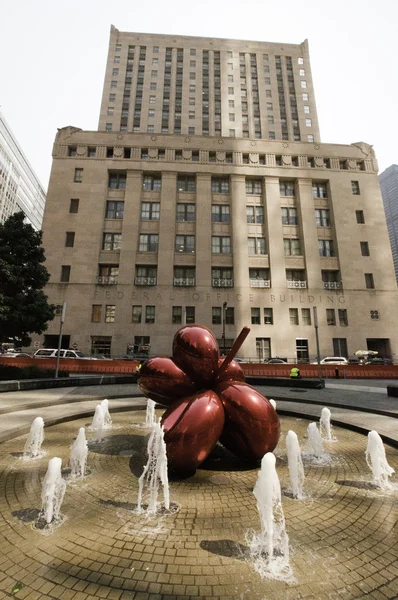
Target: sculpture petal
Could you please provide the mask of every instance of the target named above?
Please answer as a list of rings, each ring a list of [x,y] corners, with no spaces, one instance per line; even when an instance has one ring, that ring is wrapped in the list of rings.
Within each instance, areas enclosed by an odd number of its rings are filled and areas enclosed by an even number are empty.
[[[138,384],[143,393],[148,397],[162,405],[169,406],[178,399],[193,394],[197,388],[192,381],[175,363],[172,359],[165,357],[156,357],[148,360],[142,365],[139,376]]]
[[[240,365],[233,359],[228,366],[226,370],[217,381],[217,385],[225,381],[240,381],[244,382],[245,378],[244,373]],[[226,357],[221,357],[218,362],[218,366],[220,367]]]
[[[205,460],[215,446],[223,429],[225,419],[223,405],[215,392],[211,390],[203,390],[189,397],[178,400],[166,410],[162,418],[162,423],[164,430],[164,438],[166,443],[168,464],[171,469],[182,472],[189,472],[195,470],[201,462]]]
[[[173,342],[173,357],[176,363],[197,385],[197,389],[206,388],[210,387],[215,378],[218,368],[218,363],[219,353],[217,341],[212,333],[208,328],[198,325],[187,325],[176,332]]]
[[[278,443],[280,432],[280,425],[278,415],[268,400],[254,388],[243,382],[223,382],[215,388],[222,402],[225,412],[225,426],[220,441],[226,448],[236,455],[252,460],[260,460],[268,452],[272,452]]]

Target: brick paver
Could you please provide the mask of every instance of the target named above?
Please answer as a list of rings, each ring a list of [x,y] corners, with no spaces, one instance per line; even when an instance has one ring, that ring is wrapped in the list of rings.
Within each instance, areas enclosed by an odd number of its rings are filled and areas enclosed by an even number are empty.
[[[4,442],[0,447],[0,589],[7,598],[92,600],[100,598],[120,600],[191,600],[195,598],[218,600],[271,600],[309,598],[324,599],[347,598],[395,598],[398,590],[398,551],[396,543],[398,512],[396,497],[398,485],[390,492],[380,492],[371,485],[371,474],[365,462],[366,437],[355,432],[335,427],[337,441],[325,444],[327,458],[320,463],[305,457],[305,500],[298,501],[291,498],[284,437],[289,429],[295,430],[304,449],[308,421],[304,418],[281,416],[282,436],[276,451],[277,467],[283,491],[283,505],[291,549],[291,563],[295,580],[288,582],[263,579],[254,571],[245,539],[248,530],[260,528],[253,490],[258,468],[250,468],[217,449],[213,458],[191,478],[170,483],[171,502],[178,506],[177,512],[149,517],[134,512],[138,489],[138,478],[145,462],[148,431],[142,426],[144,412],[113,413],[114,427],[106,432],[103,443],[91,442],[88,463],[90,474],[82,481],[68,483],[62,510],[64,522],[49,533],[34,528],[34,520],[40,508],[41,483],[50,457],[59,456],[67,467],[69,448],[79,428],[92,420],[85,418],[46,427],[43,448],[48,454],[35,460],[25,461],[19,457],[25,442],[24,436]],[[398,473],[398,450],[386,446],[388,460]],[[18,581],[24,585],[11,597],[12,588]]]

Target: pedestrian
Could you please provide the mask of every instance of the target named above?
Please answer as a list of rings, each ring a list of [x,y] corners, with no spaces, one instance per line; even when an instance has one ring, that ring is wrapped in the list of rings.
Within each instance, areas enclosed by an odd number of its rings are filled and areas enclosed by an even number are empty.
[[[300,379],[301,377],[300,371],[297,366],[293,366],[290,373],[290,378],[293,379]]]

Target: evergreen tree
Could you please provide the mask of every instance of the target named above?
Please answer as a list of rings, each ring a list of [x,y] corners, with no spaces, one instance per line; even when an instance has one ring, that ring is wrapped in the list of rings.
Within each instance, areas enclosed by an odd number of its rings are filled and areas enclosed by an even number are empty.
[[[47,297],[42,290],[49,278],[49,274],[44,265],[45,259],[44,251],[41,246],[42,232],[38,232],[29,224],[24,223],[24,212],[19,212],[10,216],[0,227],[0,343],[14,340],[17,345],[30,345],[31,339],[28,334],[34,332],[39,334],[47,329],[47,322],[54,318],[54,311],[52,306],[48,304]]]

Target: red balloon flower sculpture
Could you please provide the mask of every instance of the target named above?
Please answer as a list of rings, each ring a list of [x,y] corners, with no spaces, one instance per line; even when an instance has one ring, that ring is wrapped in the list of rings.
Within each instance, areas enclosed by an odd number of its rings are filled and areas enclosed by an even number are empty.
[[[217,341],[209,329],[199,325],[188,325],[180,329],[175,335],[173,342],[173,358],[159,357],[149,359],[141,367],[138,384],[145,395],[160,404],[168,407],[162,418],[169,468],[183,472],[190,472],[209,456],[218,440],[230,451],[236,455],[251,460],[258,460],[277,446],[280,432],[279,418],[270,402],[255,389],[246,383],[242,369],[233,359],[249,332],[249,327],[243,328],[226,358],[220,359]]]

